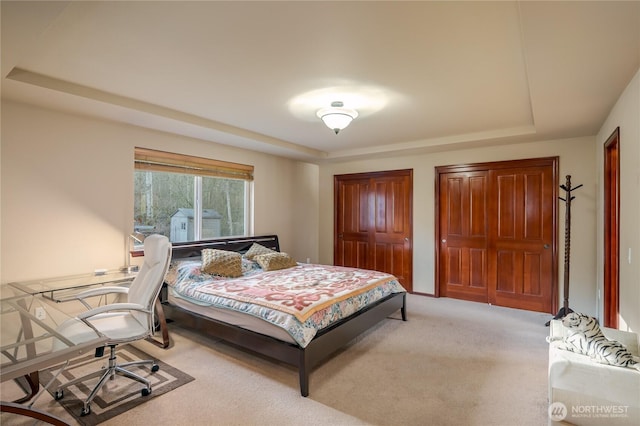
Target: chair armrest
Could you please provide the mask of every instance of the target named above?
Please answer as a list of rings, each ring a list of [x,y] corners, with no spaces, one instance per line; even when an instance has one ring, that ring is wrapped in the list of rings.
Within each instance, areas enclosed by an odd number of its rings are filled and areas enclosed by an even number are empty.
[[[145,313],[150,313],[152,312],[141,305],[133,303],[115,303],[97,307],[77,315],[77,318],[83,320],[89,318],[98,314],[111,312],[118,311],[133,310],[138,311]]]
[[[74,295],[74,299],[78,300],[84,305],[86,309],[90,310],[94,308],[84,299],[90,298],[88,297],[102,296],[110,294],[128,294],[129,288],[120,286],[103,286],[101,287],[85,290]]]
[[[89,297],[97,296],[114,293],[118,293],[127,294],[129,290],[129,287],[116,286],[103,286],[101,287],[85,290],[76,294],[74,297],[78,299],[83,299]]]

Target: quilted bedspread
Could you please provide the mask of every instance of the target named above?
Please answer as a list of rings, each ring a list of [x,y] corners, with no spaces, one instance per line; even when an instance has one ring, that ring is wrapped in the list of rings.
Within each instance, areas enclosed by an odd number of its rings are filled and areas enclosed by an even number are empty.
[[[249,270],[242,277],[230,279],[206,275],[193,268],[177,272],[177,279],[173,286],[174,291],[183,296],[221,308],[228,309],[256,316],[286,330],[301,347],[305,347],[311,341],[318,331],[391,294],[405,291],[394,276],[376,271],[325,265],[301,264],[295,267],[276,271]]]

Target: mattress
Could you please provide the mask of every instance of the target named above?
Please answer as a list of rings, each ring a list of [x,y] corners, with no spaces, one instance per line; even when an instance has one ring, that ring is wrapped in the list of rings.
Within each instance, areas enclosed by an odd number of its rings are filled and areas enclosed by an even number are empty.
[[[195,303],[177,294],[171,287],[168,292],[168,302],[172,305],[205,317],[233,325],[289,343],[296,344],[295,340],[292,337],[287,331],[281,328],[254,316],[231,310],[218,308],[209,304]]]

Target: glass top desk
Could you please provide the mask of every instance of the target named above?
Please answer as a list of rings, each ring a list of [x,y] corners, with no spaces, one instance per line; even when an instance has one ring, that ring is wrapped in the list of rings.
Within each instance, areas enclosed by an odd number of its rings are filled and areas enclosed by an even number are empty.
[[[19,291],[32,295],[40,295],[49,300],[57,303],[72,300],[75,294],[90,287],[101,286],[129,285],[138,273],[125,270],[116,269],[103,271],[99,273],[90,273],[25,281],[8,283],[7,285],[12,287]],[[157,320],[157,324],[160,330],[162,338],[158,340],[153,337],[146,338],[148,341],[162,348],[167,348],[170,343],[168,329],[161,303],[159,297],[155,304],[155,311]]]
[[[128,284],[136,277],[136,272],[130,272],[119,270],[111,270],[98,273],[71,275],[67,276],[41,279],[26,281],[9,283],[9,285],[25,293],[33,295],[41,294],[50,300],[57,302],[67,301],[76,293],[90,287],[102,285],[119,285]]]
[[[55,331],[58,326],[71,316],[60,310],[47,299],[23,292],[7,284],[0,285],[0,325],[2,333],[0,335],[0,375],[1,381],[10,380],[29,374],[103,346],[107,339],[86,326],[89,333],[95,334],[95,338],[77,345]]]
[[[90,336],[92,332],[95,337],[77,344],[67,339],[56,331],[57,326],[70,317],[68,314],[58,309],[55,303],[48,299],[35,294],[29,294],[9,284],[0,285],[0,382],[25,377],[31,393],[18,401],[1,403],[2,410],[40,419],[53,424],[60,424],[58,419],[20,404],[34,397],[39,388],[39,371],[92,351],[106,344],[108,338],[100,335],[88,326],[85,327]]]

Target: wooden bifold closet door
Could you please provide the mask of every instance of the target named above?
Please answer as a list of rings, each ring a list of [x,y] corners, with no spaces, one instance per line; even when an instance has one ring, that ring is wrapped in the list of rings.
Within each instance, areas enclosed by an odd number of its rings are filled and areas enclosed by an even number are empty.
[[[506,162],[440,167],[436,169],[436,199],[438,203],[436,211],[437,244],[436,295],[542,312],[553,313],[557,308],[557,157]]]
[[[375,270],[393,274],[408,292],[412,291],[412,170],[393,171],[339,175],[334,176],[334,207],[335,211],[334,224],[334,265],[344,266]]]

